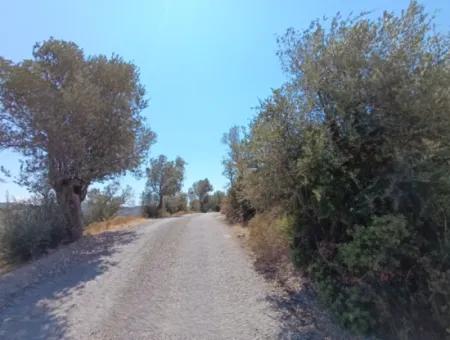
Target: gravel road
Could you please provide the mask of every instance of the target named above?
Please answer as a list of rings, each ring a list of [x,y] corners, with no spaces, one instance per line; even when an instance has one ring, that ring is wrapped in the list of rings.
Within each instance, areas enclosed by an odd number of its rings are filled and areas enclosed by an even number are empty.
[[[247,339],[261,339],[294,338],[284,327],[283,315],[279,305],[273,304],[274,288],[254,271],[250,257],[231,235],[218,213],[188,215],[181,217],[154,220],[129,230],[105,233],[94,237],[86,237],[41,259],[0,277],[0,339]],[[307,332],[304,337],[299,335],[295,338],[316,338]]]

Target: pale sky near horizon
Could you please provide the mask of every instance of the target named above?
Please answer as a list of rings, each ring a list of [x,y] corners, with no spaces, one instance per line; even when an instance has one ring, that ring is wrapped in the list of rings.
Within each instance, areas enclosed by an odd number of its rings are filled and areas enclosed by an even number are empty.
[[[184,189],[198,179],[209,178],[215,189],[225,189],[226,181],[222,174],[222,160],[226,150],[220,138],[232,125],[246,125],[255,113],[253,108],[274,89],[286,81],[277,56],[276,36],[283,34],[289,27],[304,29],[316,18],[331,17],[339,11],[345,16],[371,10],[371,16],[380,16],[385,9],[398,13],[408,5],[409,0],[338,0],[306,1],[302,0],[276,1],[261,0],[195,1],[111,1],[49,1],[1,0],[0,25],[0,56],[17,62],[31,57],[33,44],[51,37],[74,41],[88,54],[117,54],[138,65],[150,101],[149,106],[143,113],[151,127],[158,135],[157,143],[151,148],[151,156],[166,154],[170,159],[179,155],[188,161]],[[437,31],[450,32],[450,0],[420,1],[429,13],[435,13]],[[0,202],[5,199],[7,191],[12,198],[23,199],[31,194],[8,178],[5,183],[0,183]],[[0,155],[0,163],[17,176],[20,156],[9,151],[2,151]],[[122,185],[131,185],[137,199],[144,188],[145,179],[138,180],[128,174],[120,179]]]

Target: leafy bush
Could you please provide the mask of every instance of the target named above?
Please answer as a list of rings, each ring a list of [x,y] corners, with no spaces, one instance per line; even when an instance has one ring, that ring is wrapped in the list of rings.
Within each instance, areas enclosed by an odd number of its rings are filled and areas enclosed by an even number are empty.
[[[158,218],[170,216],[172,214],[188,211],[188,201],[186,193],[179,192],[170,196],[164,197],[162,206],[160,209],[159,195],[155,194],[144,193],[142,203],[142,213],[144,217],[151,218]]]
[[[188,210],[188,201],[187,194],[183,193],[180,192],[172,196],[166,197],[165,200],[165,204],[164,204],[166,211],[170,214],[174,214],[180,212],[184,212]]]
[[[221,210],[221,206],[225,195],[224,192],[220,191],[215,191],[214,193],[210,195],[208,194],[205,199],[204,207],[204,211],[213,211],[218,212]]]
[[[20,203],[8,203],[2,210],[0,225],[0,256],[8,262],[20,262],[35,258],[43,254],[50,248],[54,248],[68,237],[64,216],[61,214],[60,209],[53,195],[49,195],[41,198],[34,198],[28,201]]]
[[[157,204],[147,204],[142,206],[142,215],[147,218],[157,218],[162,216],[160,208],[159,210]]]
[[[195,211],[206,212],[210,209],[209,203],[210,197],[209,192],[213,191],[213,187],[207,178],[204,179],[194,182],[192,186],[188,191],[189,200],[190,202],[191,210]]]
[[[408,256],[417,257],[418,253],[418,249],[411,248],[408,243],[410,239],[410,233],[407,228],[406,219],[402,216],[385,215],[380,217],[374,217],[372,222],[367,227],[359,226],[355,226],[353,230],[347,230],[352,237],[349,242],[338,245],[337,250],[337,257],[351,274],[359,276],[363,275],[369,271],[381,275],[395,275],[401,265],[401,260],[403,256]]]
[[[444,338],[450,336],[450,277],[450,234],[447,223],[450,212],[450,183],[448,165],[450,154],[450,98],[449,37],[436,34],[432,28],[432,23],[422,7],[414,1],[398,16],[386,11],[380,19],[372,20],[364,16],[344,20],[337,15],[327,27],[320,21],[313,22],[308,30],[298,32],[292,29],[279,39],[281,62],[292,78],[261,104],[257,115],[242,137],[234,127],[225,139],[229,148],[225,169],[231,181],[224,211],[231,219],[242,218],[243,202],[260,216],[278,207],[293,219],[292,256],[296,263],[313,277],[320,296],[342,324],[356,332],[375,332],[395,338]],[[264,220],[257,220],[261,227],[273,232]]]
[[[114,216],[118,212],[122,205],[126,203],[131,196],[131,188],[129,187],[119,193],[120,188],[118,183],[113,183],[106,186],[103,190],[95,189],[90,190],[85,205],[86,209],[85,218],[85,222],[88,224],[96,222],[104,221]]]
[[[250,201],[240,196],[239,189],[235,188],[239,185],[237,181],[229,189],[226,196],[222,201],[221,206],[221,212],[226,216],[227,220],[233,223],[238,222],[246,224],[255,214],[255,209],[251,206]]]
[[[189,203],[189,207],[190,211],[197,212],[201,212],[201,205],[200,200],[196,199],[191,199]]]

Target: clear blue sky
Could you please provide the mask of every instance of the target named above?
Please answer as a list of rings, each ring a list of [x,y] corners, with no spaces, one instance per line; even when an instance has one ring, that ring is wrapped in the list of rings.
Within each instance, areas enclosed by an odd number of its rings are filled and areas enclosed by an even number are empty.
[[[0,55],[14,61],[30,58],[34,43],[51,37],[74,41],[88,54],[117,54],[137,64],[141,71],[141,80],[147,90],[150,103],[144,114],[152,128],[158,135],[158,141],[151,151],[152,156],[162,153],[171,158],[180,155],[188,162],[185,187],[189,187],[193,181],[208,177],[216,189],[223,189],[227,181],[222,175],[221,161],[225,152],[220,137],[233,125],[246,124],[254,114],[254,107],[285,79],[276,56],[276,36],[281,34],[289,27],[306,28],[313,19],[333,15],[339,11],[344,15],[369,10],[378,17],[385,8],[397,12],[408,5],[408,0],[344,0],[292,1],[245,0],[113,1],[88,0],[66,1],[47,1],[1,0],[0,25]],[[436,10],[438,31],[450,31],[450,1],[446,0],[421,1],[429,12]],[[0,201],[4,200],[6,192],[19,199],[29,196],[27,191],[10,181],[0,184]],[[20,157],[10,152],[0,152],[0,163],[17,175]],[[137,195],[143,190],[144,180],[138,181],[129,175],[121,179],[121,184],[130,184]]]

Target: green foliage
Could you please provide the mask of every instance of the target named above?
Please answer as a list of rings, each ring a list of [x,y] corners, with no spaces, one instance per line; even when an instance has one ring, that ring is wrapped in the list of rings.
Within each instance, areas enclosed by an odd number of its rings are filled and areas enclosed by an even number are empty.
[[[352,238],[349,242],[339,245],[337,249],[339,260],[346,268],[352,274],[360,276],[369,271],[381,273],[387,271],[394,271],[398,270],[400,266],[401,252],[405,252],[409,248],[407,241],[411,237],[406,225],[406,219],[402,216],[385,215],[380,217],[374,217],[372,222],[367,226],[355,226],[353,230],[347,231]]]
[[[181,157],[177,157],[174,161],[169,161],[166,156],[161,155],[157,158],[151,159],[149,168],[147,168],[147,181],[145,190],[142,196],[142,206],[144,206],[144,214],[148,217],[161,217],[167,213],[167,210],[174,210],[176,205],[183,205],[182,198],[185,196],[180,196],[180,192],[184,178],[185,167],[186,163]],[[168,201],[171,206],[167,209],[164,204]]]
[[[218,212],[221,210],[221,206],[225,196],[224,192],[223,192],[219,190],[214,192],[214,193],[210,195],[208,194],[206,198],[205,199],[204,208],[202,208],[206,211],[213,211]]]
[[[230,222],[241,222],[245,223],[254,216],[255,211],[250,202],[245,196],[244,191],[244,174],[248,174],[252,171],[249,167],[248,160],[249,156],[247,151],[248,149],[246,131],[244,128],[235,126],[230,129],[229,132],[224,134],[222,141],[228,148],[228,152],[227,157],[223,160],[224,170],[223,174],[228,178],[230,185],[226,197],[223,201],[221,210]]]
[[[213,191],[213,187],[207,178],[205,178],[194,183],[188,192],[190,203],[191,201],[191,210],[196,211],[207,212],[210,207],[208,204],[209,196],[209,192]]]
[[[147,155],[150,146],[155,140],[155,134],[146,126],[141,112],[147,105],[144,88],[139,80],[139,72],[136,66],[115,55],[110,58],[103,56],[85,56],[82,49],[74,43],[51,38],[34,46],[32,59],[15,63],[0,59],[0,100],[2,109],[0,113],[0,148],[11,148],[25,156],[21,182],[35,192],[44,185],[50,185],[56,193],[58,202],[71,229],[71,239],[81,237],[82,229],[81,203],[85,198],[90,184],[110,179],[129,170],[136,171]]]
[[[165,207],[168,213],[173,214],[177,213],[178,212],[184,212],[188,211],[188,198],[186,193],[182,192],[181,192],[172,196],[166,197],[165,200]]]
[[[225,140],[230,150],[225,161],[226,173],[232,174],[224,211],[229,217],[242,216],[243,204],[260,214],[279,207],[295,220],[291,241],[292,255],[295,262],[313,277],[322,300],[329,305],[338,320],[355,332],[376,332],[393,337],[441,338],[447,336],[450,325],[448,292],[450,263],[449,232],[447,222],[450,211],[450,184],[448,167],[450,156],[450,70],[449,37],[434,33],[431,21],[420,5],[413,1],[399,17],[386,11],[380,19],[370,20],[363,15],[345,20],[337,16],[327,24],[316,20],[306,31],[298,32],[292,29],[279,39],[282,62],[291,79],[260,105],[258,113],[246,132],[240,136],[234,129]]]
[[[93,189],[88,192],[88,197],[85,203],[86,208],[85,217],[85,222],[89,224],[94,222],[98,222],[106,220],[114,216],[118,212],[122,205],[126,203],[131,198],[131,187],[126,188],[119,193],[120,188],[118,183],[113,183],[106,186],[103,190]]]
[[[162,217],[164,211],[158,208],[159,204],[159,197],[156,195],[150,195],[144,192],[142,196],[142,214],[144,217],[151,218],[157,218]]]
[[[220,190],[216,191],[212,194],[209,194],[213,189],[212,185],[210,184],[208,179],[206,179],[195,182],[192,187],[188,192],[190,204],[190,210],[195,211],[206,212],[213,211],[217,212],[221,210],[222,203],[226,195]]]
[[[230,222],[240,222],[245,223],[253,217],[255,212],[253,208],[248,200],[242,197],[242,193],[239,189],[240,182],[236,182],[228,189],[227,194],[222,203],[221,211],[226,217]]]
[[[0,210],[0,257],[10,263],[20,262],[35,258],[45,253],[49,248],[53,248],[63,241],[67,239],[68,235],[64,217],[61,213],[55,198],[52,193],[40,198],[36,197],[28,201],[19,203],[7,203],[5,207]]]

